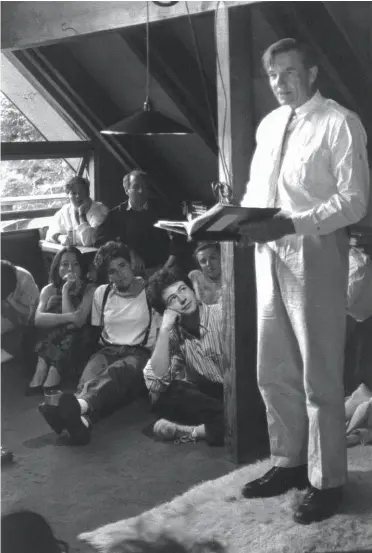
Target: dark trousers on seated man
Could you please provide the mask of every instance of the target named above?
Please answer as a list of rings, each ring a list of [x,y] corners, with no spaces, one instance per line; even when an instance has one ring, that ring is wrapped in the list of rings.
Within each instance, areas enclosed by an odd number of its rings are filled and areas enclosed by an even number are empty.
[[[47,422],[58,435],[66,428],[72,445],[86,445],[90,440],[90,420],[97,420],[100,416],[108,414],[126,404],[146,391],[143,375],[143,369],[149,357],[149,351],[143,346],[127,346],[107,346],[98,351],[89,361],[83,372],[79,382],[76,394],[63,393],[57,406],[42,404],[38,407]]]
[[[37,355],[34,350],[37,336],[37,329],[32,326],[20,326],[18,327],[12,328],[1,334],[1,346],[4,351],[21,364],[24,375],[28,377],[34,373],[37,361]]]
[[[136,397],[146,390],[143,375],[143,369],[149,357],[149,351],[141,346],[116,346],[112,345],[103,348],[92,357],[85,368],[79,382],[76,394],[77,399],[85,401],[88,405],[90,413],[105,413],[119,407],[131,399]]]
[[[195,426],[204,425],[205,429],[205,439],[209,445],[220,446],[224,445],[224,417],[223,394],[223,384],[210,381],[200,376],[197,383],[198,384],[182,380],[175,380],[171,381],[167,388],[161,392],[159,398],[155,403],[153,409],[156,414],[165,419],[182,425]]]

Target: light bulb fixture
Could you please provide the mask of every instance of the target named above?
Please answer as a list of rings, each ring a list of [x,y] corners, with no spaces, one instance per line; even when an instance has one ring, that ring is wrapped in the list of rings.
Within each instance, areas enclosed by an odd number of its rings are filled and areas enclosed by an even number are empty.
[[[177,122],[158,111],[153,109],[150,97],[150,57],[149,34],[149,3],[147,0],[146,5],[146,98],[143,105],[143,109],[129,116],[115,124],[101,131],[102,134],[117,135],[123,135],[127,134],[136,135],[185,135],[194,133],[191,129]]]

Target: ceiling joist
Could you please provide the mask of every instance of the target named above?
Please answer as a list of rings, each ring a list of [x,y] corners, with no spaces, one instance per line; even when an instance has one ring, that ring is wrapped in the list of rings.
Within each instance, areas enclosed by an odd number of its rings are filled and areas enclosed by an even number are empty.
[[[1,32],[1,50],[17,50],[37,47],[90,34],[108,31],[117,31],[123,28],[146,23],[146,1],[98,1],[90,2],[82,1],[64,2],[60,1],[32,2],[13,1],[2,3]],[[187,7],[191,15],[215,10],[220,5],[234,7],[252,3],[252,0],[236,0],[223,2],[213,1],[192,1],[188,3],[181,1],[172,6],[161,6],[149,1],[149,18],[150,22],[162,21],[173,18],[187,15]]]

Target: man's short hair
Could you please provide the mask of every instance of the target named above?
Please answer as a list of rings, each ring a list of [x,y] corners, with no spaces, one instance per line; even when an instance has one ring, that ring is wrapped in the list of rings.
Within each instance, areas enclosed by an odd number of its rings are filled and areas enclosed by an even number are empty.
[[[139,177],[141,177],[147,186],[147,188],[151,188],[151,183],[149,175],[144,171],[139,169],[135,169],[129,173],[124,176],[123,181],[123,186],[126,193],[129,188],[131,184],[131,182],[132,176],[134,180],[135,179]]]
[[[49,524],[44,517],[35,512],[27,510],[23,510],[2,515],[1,520],[1,542],[4,553],[26,553],[30,552],[47,553],[60,553],[62,550],[62,544],[67,551],[67,543],[57,540]]]
[[[110,241],[100,247],[95,256],[94,261],[94,265],[97,271],[96,276],[97,284],[102,284],[107,283],[108,279],[108,273],[107,275],[108,267],[109,263],[114,259],[120,258],[124,258],[128,263],[131,263],[131,258],[129,249],[126,245],[121,242],[114,241]]]
[[[285,38],[276,42],[267,48],[262,57],[262,65],[267,73],[274,61],[275,56],[281,53],[292,51],[297,51],[301,55],[304,65],[307,69],[317,65],[317,61],[315,53],[312,47],[307,43],[291,38]]]
[[[17,284],[17,273],[16,268],[13,263],[6,260],[1,260],[1,301],[6,300],[9,295],[15,291]]]
[[[163,297],[163,292],[170,286],[180,281],[184,282],[193,291],[193,286],[191,281],[187,274],[177,267],[173,267],[169,269],[163,268],[154,273],[149,279],[146,289],[148,299],[151,305],[158,313],[162,315],[166,307]]]
[[[215,249],[219,254],[221,250],[220,243],[215,241],[199,241],[197,244],[193,254],[194,255],[194,259],[197,260],[197,254],[200,252],[210,248]]]
[[[90,183],[88,179],[78,176],[74,176],[67,181],[64,186],[65,192],[66,194],[70,192],[74,184],[80,184],[84,186],[89,196],[90,190]]]

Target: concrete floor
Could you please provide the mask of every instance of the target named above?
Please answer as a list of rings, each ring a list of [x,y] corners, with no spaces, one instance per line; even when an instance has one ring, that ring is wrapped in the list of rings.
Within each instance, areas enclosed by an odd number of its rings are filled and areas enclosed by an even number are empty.
[[[2,444],[14,452],[15,462],[2,470],[2,513],[23,507],[34,510],[45,516],[53,527],[57,536],[69,542],[72,552],[83,552],[88,547],[75,540],[78,534],[104,524],[137,515],[186,491],[191,487],[203,481],[217,478],[235,469],[235,465],[228,461],[223,448],[210,448],[204,443],[178,445],[156,441],[145,431],[154,419],[145,400],[140,400],[96,424],[93,431],[91,444],[83,447],[70,447],[54,434],[39,413],[37,407],[41,399],[37,397],[25,397],[24,392],[27,382],[14,362],[2,364]]]

